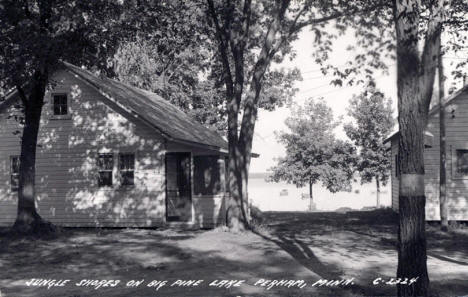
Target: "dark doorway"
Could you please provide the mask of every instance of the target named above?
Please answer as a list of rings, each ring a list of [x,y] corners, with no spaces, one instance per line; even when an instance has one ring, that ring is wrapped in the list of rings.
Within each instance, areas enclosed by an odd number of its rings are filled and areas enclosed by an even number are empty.
[[[166,213],[167,221],[174,221],[187,222],[192,220],[191,173],[191,157],[190,153],[180,152],[175,153],[166,153]]]

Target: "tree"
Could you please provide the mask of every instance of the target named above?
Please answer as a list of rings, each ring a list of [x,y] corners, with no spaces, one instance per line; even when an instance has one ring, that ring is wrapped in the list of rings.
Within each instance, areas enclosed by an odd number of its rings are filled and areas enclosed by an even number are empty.
[[[340,34],[350,28],[354,28],[358,47],[364,50],[345,66],[340,69],[336,66],[324,66],[324,71],[332,71],[337,76],[335,83],[342,84],[345,78],[350,83],[364,82],[366,78],[372,78],[377,69],[388,70],[389,64],[383,60],[395,58],[397,62],[398,118],[400,131],[399,144],[401,175],[399,197],[398,263],[397,278],[418,278],[418,281],[410,286],[399,284],[397,288],[399,296],[427,296],[429,292],[429,281],[426,260],[424,173],[423,151],[424,147],[424,134],[435,78],[442,25],[446,20],[447,13],[462,15],[466,15],[466,1],[453,1],[454,5],[450,6],[450,1],[393,0],[373,14],[347,20],[341,27]],[[330,43],[320,47],[316,54],[320,61],[325,62],[329,53]]]
[[[120,5],[111,1],[74,1],[54,0],[18,1],[6,0],[0,3],[0,28],[2,36],[0,43],[2,50],[0,54],[0,80],[5,88],[15,87],[18,92],[23,113],[21,121],[23,128],[21,139],[21,149],[19,175],[18,206],[17,218],[12,229],[22,232],[38,231],[45,226],[52,226],[45,223],[36,210],[35,203],[35,173],[36,147],[44,96],[49,84],[50,75],[59,67],[61,59],[84,64],[96,63],[99,55],[107,45],[102,36],[112,25],[109,21],[110,17],[119,13]]]
[[[229,161],[229,184],[231,196],[227,203],[227,223],[233,229],[238,230],[248,228],[248,221],[246,208],[247,200],[248,169],[250,165],[252,142],[265,76],[271,64],[282,61],[286,55],[291,54],[291,48],[290,43],[297,38],[297,34],[304,28],[309,26],[315,31],[318,37],[325,31],[322,25],[333,19],[350,16],[371,11],[382,4],[378,1],[338,1],[339,3],[308,1],[291,4],[292,1],[255,1],[247,0],[240,2],[206,0],[209,18],[214,29],[218,47],[218,56],[223,66],[223,76],[226,92],[228,123]],[[242,118],[239,124],[240,114]]]
[[[395,29],[397,40],[397,66],[398,111],[400,132],[399,145],[401,175],[399,197],[399,240],[397,277],[419,277],[418,281],[412,286],[398,286],[398,296],[427,296],[429,285],[426,260],[425,213],[424,170],[424,135],[435,78],[441,34],[441,29],[445,10],[443,1],[434,1],[429,4],[429,20],[425,27],[422,52],[419,51],[418,42],[422,23],[421,16],[424,9],[419,1],[406,1],[396,0],[393,7]]]
[[[222,131],[226,130],[226,115],[222,91],[222,82],[220,78],[210,74],[213,61],[213,43],[208,37],[206,26],[203,21],[204,13],[196,2],[175,0],[171,1],[137,1],[127,6],[124,15],[125,30],[129,31],[117,44],[115,54],[109,58],[115,78],[126,83],[158,94],[171,102],[206,126]],[[130,33],[137,30],[135,34]]]
[[[348,115],[354,119],[355,124],[349,123],[343,127],[348,137],[353,141],[355,146],[359,148],[359,159],[357,163],[357,170],[360,175],[361,184],[370,182],[375,179],[376,185],[376,189],[377,207],[380,207],[380,184],[385,185],[388,180],[391,163],[388,157],[387,150],[383,143],[384,139],[389,135],[394,125],[392,114],[391,99],[384,96],[375,86],[372,81],[361,94],[352,98],[348,110]]]
[[[210,69],[210,64],[212,53],[206,43],[199,40],[192,40],[186,36],[176,36],[171,38],[185,39],[183,48],[172,54],[173,47],[169,53],[159,49],[162,43],[167,43],[169,38],[146,38],[138,34],[133,40],[126,40],[121,42],[112,60],[113,68],[117,79],[134,86],[154,92],[174,104],[206,126],[222,131],[226,130],[225,110],[222,98],[222,85],[218,82],[219,78],[204,74]]]
[[[309,98],[304,107],[298,106],[292,109],[292,115],[284,122],[290,131],[278,133],[279,142],[286,146],[286,156],[278,159],[278,164],[269,170],[273,172],[268,180],[276,182],[282,180],[300,187],[309,186],[310,207],[313,207],[313,185],[320,181],[332,193],[345,190],[350,191],[356,160],[355,148],[349,143],[335,138],[334,130],[340,123],[334,119],[331,108],[327,106],[323,99],[315,101]]]

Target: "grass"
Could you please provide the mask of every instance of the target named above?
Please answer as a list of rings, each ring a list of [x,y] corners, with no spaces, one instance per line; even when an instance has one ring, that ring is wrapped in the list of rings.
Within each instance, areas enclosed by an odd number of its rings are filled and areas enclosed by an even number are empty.
[[[397,257],[396,245],[397,215],[389,209],[362,212],[330,213],[282,212],[254,213],[254,231],[235,234],[222,227],[211,230],[195,230],[187,231],[171,229],[62,229],[57,238],[11,238],[0,232],[0,292],[5,296],[233,296],[383,296],[396,295],[396,287],[387,285],[373,285],[372,281],[378,277],[385,279],[393,277],[396,271]],[[452,226],[450,232],[441,232],[436,225],[427,225],[428,248],[428,264],[432,290],[435,295],[443,296],[466,295],[468,291],[468,230],[461,224]],[[122,280],[118,286],[101,288],[68,286],[48,288],[29,287],[24,284],[32,278],[69,279],[74,284],[83,279],[102,280]],[[260,279],[278,280],[282,279],[305,280],[309,285],[303,289],[275,286],[270,289],[254,284]],[[345,279],[354,278],[355,285],[335,288],[311,287],[312,283],[320,279]],[[209,281],[222,280],[246,280],[239,287],[224,288],[209,286]],[[206,280],[202,285],[193,287],[169,286],[178,279],[188,280],[201,279]],[[170,282],[159,290],[146,286],[153,280]],[[144,279],[143,285],[136,287],[126,287],[127,281]]]

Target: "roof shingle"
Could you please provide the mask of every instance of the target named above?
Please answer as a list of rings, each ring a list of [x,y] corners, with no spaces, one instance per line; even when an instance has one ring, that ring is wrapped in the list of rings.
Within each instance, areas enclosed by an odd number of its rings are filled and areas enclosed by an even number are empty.
[[[173,139],[201,144],[221,149],[228,149],[228,143],[216,132],[205,127],[166,100],[154,93],[130,86],[121,82],[107,78],[102,78],[95,75],[88,71],[68,63],[64,63],[68,69],[98,89],[103,94],[131,111],[148,122],[165,135]]]

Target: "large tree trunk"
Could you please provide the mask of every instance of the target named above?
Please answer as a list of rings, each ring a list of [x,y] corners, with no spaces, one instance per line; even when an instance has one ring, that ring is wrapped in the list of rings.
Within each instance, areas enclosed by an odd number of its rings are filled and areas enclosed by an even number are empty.
[[[412,285],[397,284],[398,296],[429,296],[429,281],[427,267],[425,224],[425,204],[426,200],[424,188],[424,131],[426,127],[429,108],[433,90],[439,45],[443,11],[443,2],[434,1],[426,33],[422,55],[419,51],[418,44],[420,29],[421,2],[414,0],[394,0],[394,17],[397,40],[397,78],[398,100],[398,118],[400,131],[399,148],[401,175],[399,186],[399,216],[398,245],[398,258],[397,279],[418,278]]]
[[[229,145],[229,186],[230,194],[227,202],[226,221],[227,226],[234,232],[238,232],[246,230],[249,226],[248,216],[246,208],[246,201],[245,197],[246,193],[247,182],[246,180],[247,176],[243,174],[246,165],[245,160],[237,144],[233,144],[230,140]]]
[[[428,113],[423,96],[422,88],[427,87],[420,83],[419,77],[410,66],[412,61],[411,57],[401,57],[407,64],[398,67],[398,100],[400,135],[399,148],[401,174],[399,196],[399,232],[398,261],[397,278],[419,278],[411,286],[405,285],[398,285],[398,296],[428,296],[429,280],[427,270],[427,266],[425,226],[425,209],[424,176],[424,131],[426,126]]]
[[[19,181],[18,200],[17,217],[13,227],[13,230],[23,233],[35,232],[39,226],[43,225],[44,222],[36,211],[35,202],[35,175],[36,153],[37,142],[42,108],[44,100],[45,90],[47,82],[47,75],[43,73],[37,72],[33,78],[31,92],[28,97],[23,93],[24,114],[25,120],[21,142],[21,148],[19,174]]]
[[[428,109],[424,102],[418,74],[413,72],[410,65],[414,60],[407,56],[399,60],[398,71],[398,103],[400,132],[399,149],[401,173],[399,195],[398,267],[397,272],[397,278],[419,278],[413,285],[398,285],[398,296],[427,296],[429,284],[426,261],[425,210],[424,175],[424,159],[423,155],[424,145],[424,130],[426,126]],[[402,65],[403,60],[407,63]]]
[[[376,207],[379,208],[381,207],[380,198],[380,183],[379,178],[380,177],[376,176]]]
[[[444,232],[448,230],[448,209],[446,191],[446,150],[445,127],[445,106],[443,102],[444,95],[444,75],[441,46],[439,47],[438,68],[439,100],[439,129],[440,159],[440,181],[439,195],[440,209],[441,228]]]

